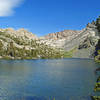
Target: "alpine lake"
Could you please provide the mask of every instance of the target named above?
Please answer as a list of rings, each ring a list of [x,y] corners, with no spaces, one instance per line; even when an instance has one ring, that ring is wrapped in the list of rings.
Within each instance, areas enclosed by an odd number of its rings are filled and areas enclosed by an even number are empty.
[[[91,100],[90,95],[94,95],[94,94],[93,90],[98,76],[95,72],[96,68],[98,68],[100,65],[94,62],[94,60],[88,59],[81,59],[69,58],[67,59],[48,59],[28,60],[0,60],[0,100]]]

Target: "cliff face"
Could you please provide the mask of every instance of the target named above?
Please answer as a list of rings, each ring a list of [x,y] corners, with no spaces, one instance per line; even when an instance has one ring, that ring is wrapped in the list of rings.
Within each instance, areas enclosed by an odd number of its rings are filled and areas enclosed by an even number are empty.
[[[40,37],[41,42],[44,42],[49,45],[53,47],[63,48],[68,51],[76,47],[77,45],[78,47],[80,43],[84,41],[87,37],[93,37],[97,36],[98,30],[97,32],[96,26],[92,24],[88,24],[86,28],[80,31],[67,30],[61,31],[63,32],[52,33],[45,36],[41,38]]]
[[[52,33],[47,35],[43,37],[41,38],[43,39],[40,39],[41,42],[46,43],[46,44],[52,46],[50,47],[64,48],[65,44],[65,43],[70,41],[79,35],[81,31],[65,30],[60,32],[54,33]]]
[[[66,50],[70,50],[74,48],[79,46],[83,41],[84,43],[84,40],[88,39],[90,37],[95,37],[96,38],[97,37],[98,38],[97,32],[98,34],[98,32],[95,25],[89,24],[86,28],[81,31],[78,35],[69,41],[66,40],[65,45],[64,43],[64,47]]]
[[[49,34],[43,37],[46,39],[51,39],[55,40],[64,39],[70,40],[72,38],[76,36],[81,32],[79,31],[69,30],[65,30],[63,31]]]

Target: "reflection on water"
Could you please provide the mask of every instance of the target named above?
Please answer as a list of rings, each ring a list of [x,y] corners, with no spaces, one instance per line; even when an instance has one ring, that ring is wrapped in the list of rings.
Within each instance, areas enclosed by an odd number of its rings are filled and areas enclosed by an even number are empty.
[[[54,97],[57,100],[90,100],[90,98],[89,96],[93,90],[96,77],[94,71],[99,65],[96,64],[92,61],[94,60],[78,59],[60,59],[56,60],[12,60],[7,61],[5,60],[1,60],[0,63],[0,100],[53,100]]]

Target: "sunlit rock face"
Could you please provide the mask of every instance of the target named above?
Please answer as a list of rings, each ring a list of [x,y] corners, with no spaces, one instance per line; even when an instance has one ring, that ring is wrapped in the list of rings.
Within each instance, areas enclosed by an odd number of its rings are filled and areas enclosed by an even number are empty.
[[[29,32],[23,28],[20,29],[16,31],[17,33],[18,35],[19,33],[19,37],[21,35],[30,39],[38,39],[38,37],[34,34],[30,32]]]
[[[1,32],[3,32],[8,35],[8,34],[15,37],[20,37],[24,39],[26,38],[29,39],[37,39],[38,37],[34,34],[30,32],[29,33],[26,29],[22,28],[18,30],[14,30],[13,28],[8,28],[6,29],[0,29]]]
[[[95,25],[93,24],[88,24],[87,27],[82,30],[78,31],[72,30],[66,30],[59,32],[49,34],[41,38],[40,37],[40,41],[47,44],[48,45],[52,46],[53,47],[62,48],[68,51],[80,45],[80,43],[81,43],[88,37],[93,37],[98,36],[98,32]]]
[[[78,33],[79,35],[81,31],[69,30],[64,30],[64,31],[53,33],[47,35],[41,38],[40,39],[41,42],[44,42],[49,45],[53,47],[57,47],[60,48],[64,47],[64,46],[67,40],[69,42],[70,41],[74,38],[78,36]]]
[[[45,39],[52,39],[56,40],[61,39],[65,39],[63,38],[70,40],[70,38],[71,38],[79,33],[80,31],[69,30],[65,30],[63,31],[49,34],[45,36],[44,35]]]
[[[30,47],[29,43],[33,40],[33,41],[38,39],[38,37],[34,34],[30,32],[29,32],[23,28],[18,30],[14,30],[13,28],[9,28],[5,29],[0,29],[0,40],[3,44],[3,48],[6,49],[7,49],[8,44],[11,42],[13,42],[13,45],[18,48],[23,48],[24,47],[28,50],[32,48],[33,47]],[[25,44],[29,44],[28,45],[23,45]],[[24,44],[22,44],[23,42]]]

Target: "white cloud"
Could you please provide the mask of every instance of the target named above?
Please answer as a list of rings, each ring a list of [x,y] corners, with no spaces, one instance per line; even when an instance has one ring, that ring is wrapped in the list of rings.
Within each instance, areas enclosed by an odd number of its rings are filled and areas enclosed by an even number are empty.
[[[22,2],[24,0],[0,0],[0,16],[9,16],[13,14],[14,12],[14,8],[19,6]]]

